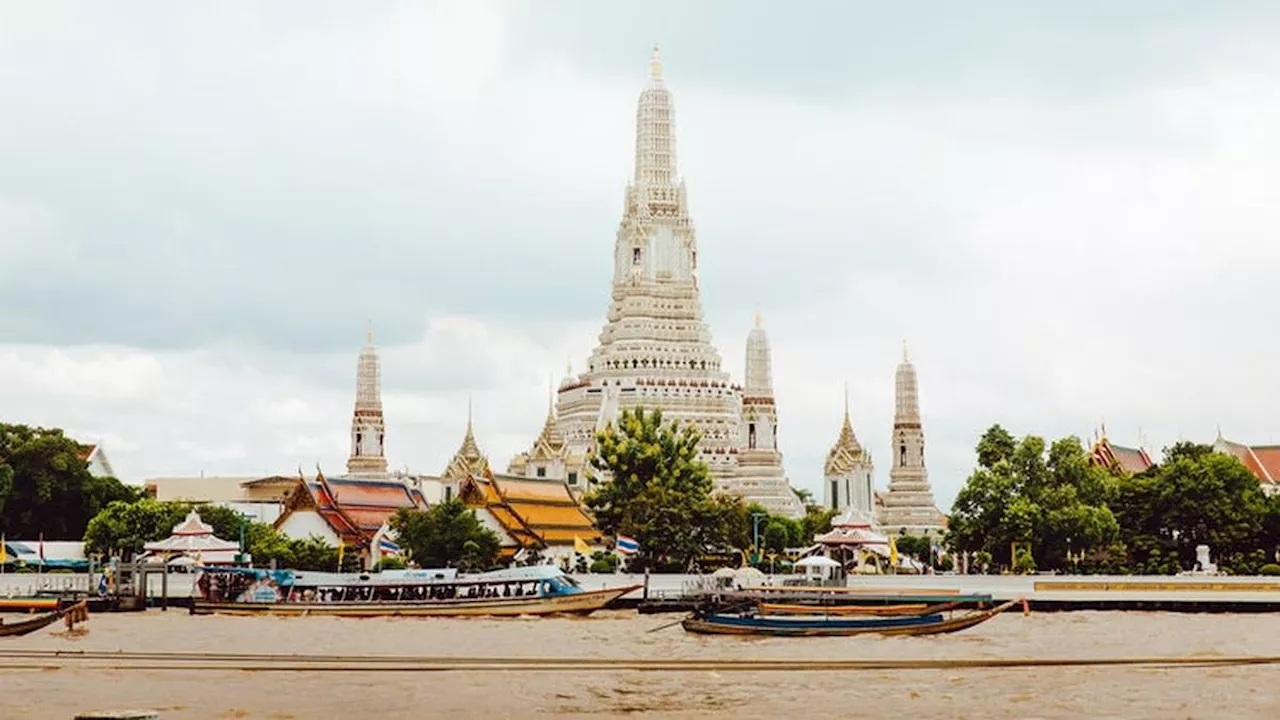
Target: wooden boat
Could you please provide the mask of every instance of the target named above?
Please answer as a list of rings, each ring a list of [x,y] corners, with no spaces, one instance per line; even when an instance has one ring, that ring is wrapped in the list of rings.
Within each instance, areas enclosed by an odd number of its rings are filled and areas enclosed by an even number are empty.
[[[449,616],[504,616],[590,613],[643,586],[637,585],[586,591],[558,568],[550,566],[532,566],[459,577],[455,571],[415,570],[353,575],[347,574],[220,568],[202,571],[195,584],[197,595],[193,600],[190,613],[245,615],[262,614],[300,616],[317,615],[359,617],[392,616],[438,617]]]
[[[1013,600],[986,610],[973,611],[960,617],[947,618],[938,613],[919,616],[876,618],[828,618],[719,614],[689,617],[681,623],[687,632],[710,634],[759,635],[780,636],[841,636],[871,634],[916,636],[953,633],[975,626],[1014,606],[1022,600]]]
[[[4,622],[0,619],[0,637],[9,636],[23,636],[44,628],[65,618],[69,618],[68,625],[88,619],[87,604],[84,600],[54,611],[16,622]]]
[[[31,597],[6,597],[0,598],[0,612],[28,612],[32,610],[45,610],[52,611],[57,609],[59,602],[57,597],[29,596]]]
[[[762,603],[758,606],[761,613],[773,615],[828,615],[915,616],[930,615],[957,609],[962,603],[948,602],[946,603],[927,604],[921,603],[893,605],[829,605],[807,604]]]

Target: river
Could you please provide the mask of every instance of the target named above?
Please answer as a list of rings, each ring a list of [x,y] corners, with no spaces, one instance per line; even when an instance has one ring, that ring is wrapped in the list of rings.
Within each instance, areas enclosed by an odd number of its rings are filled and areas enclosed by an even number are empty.
[[[93,650],[425,655],[459,657],[598,657],[600,671],[302,672],[252,672],[217,670],[151,670],[39,666],[40,661],[24,661],[30,669],[12,669],[14,660],[5,660],[0,718],[70,718],[82,711],[141,707],[159,710],[162,718],[338,718],[527,717],[561,713],[599,716],[706,717],[1065,718],[1271,718],[1280,704],[1276,666],[1149,669],[1108,667],[883,671],[607,671],[611,659],[736,658],[818,659],[1280,655],[1280,615],[1225,615],[1122,612],[1008,613],[957,635],[917,638],[748,638],[689,635],[677,626],[651,633],[647,630],[679,619],[677,615],[640,616],[631,611],[605,611],[586,618],[458,619],[398,619],[193,617],[182,611],[94,615],[79,637],[51,628],[26,637],[0,639],[0,650]]]

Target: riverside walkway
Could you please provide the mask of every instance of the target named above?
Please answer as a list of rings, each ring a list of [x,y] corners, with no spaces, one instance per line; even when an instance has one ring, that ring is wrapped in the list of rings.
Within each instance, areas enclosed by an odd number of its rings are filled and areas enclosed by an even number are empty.
[[[990,594],[996,602],[1025,597],[1032,609],[1046,611],[1091,610],[1156,610],[1190,612],[1280,612],[1280,578],[1249,576],[1108,576],[1036,575],[889,575],[850,577],[845,584],[851,588],[873,591],[919,593],[930,590],[956,591],[963,594]],[[661,574],[648,576],[649,600],[665,600],[673,610],[682,609],[677,601],[699,577],[692,575]],[[644,575],[576,575],[576,579],[586,588],[645,581]],[[628,604],[641,605],[645,591],[635,591],[622,599]],[[777,575],[767,578],[766,584],[780,586],[790,575]]]

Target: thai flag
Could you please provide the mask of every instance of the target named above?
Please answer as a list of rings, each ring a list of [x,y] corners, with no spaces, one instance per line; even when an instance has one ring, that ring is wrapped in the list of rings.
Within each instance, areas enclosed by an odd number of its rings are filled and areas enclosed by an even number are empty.
[[[616,539],[616,551],[622,554],[629,555],[638,552],[640,546],[637,540],[627,536],[618,535]]]
[[[380,551],[385,554],[396,555],[402,554],[402,549],[394,543],[384,538],[380,540],[379,545]]]

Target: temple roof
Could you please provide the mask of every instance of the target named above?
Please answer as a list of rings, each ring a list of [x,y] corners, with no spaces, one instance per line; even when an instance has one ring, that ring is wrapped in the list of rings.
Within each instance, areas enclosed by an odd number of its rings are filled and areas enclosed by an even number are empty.
[[[420,491],[397,480],[371,480],[344,478],[327,478],[320,472],[314,480],[297,479],[298,486],[285,501],[286,509],[276,521],[275,527],[280,528],[292,513],[301,510],[314,510],[345,543],[358,545],[368,541],[402,508],[426,509],[427,504]]]
[[[467,425],[463,441],[458,450],[450,461],[442,475],[447,478],[461,480],[476,474],[483,475],[489,468],[489,463],[487,458],[480,450],[474,436],[473,426],[469,406]]]
[[[841,474],[851,470],[855,465],[870,460],[856,438],[852,425],[846,396],[845,414],[839,436],[836,442],[828,453],[824,467],[824,474],[829,475]]]
[[[1106,468],[1130,474],[1137,474],[1145,471],[1155,465],[1145,449],[1120,446],[1110,442],[1104,434],[1094,445],[1090,452],[1091,461]]]
[[[1227,440],[1219,436],[1214,444],[1214,449],[1235,456],[1262,483],[1273,484],[1280,483],[1280,445],[1247,445]]]
[[[572,495],[567,485],[561,481],[534,480],[490,473],[486,476],[472,476],[464,482],[458,494],[470,505],[487,509],[521,547],[534,547],[572,544],[575,536],[589,543],[598,543],[602,538],[592,521]]]

